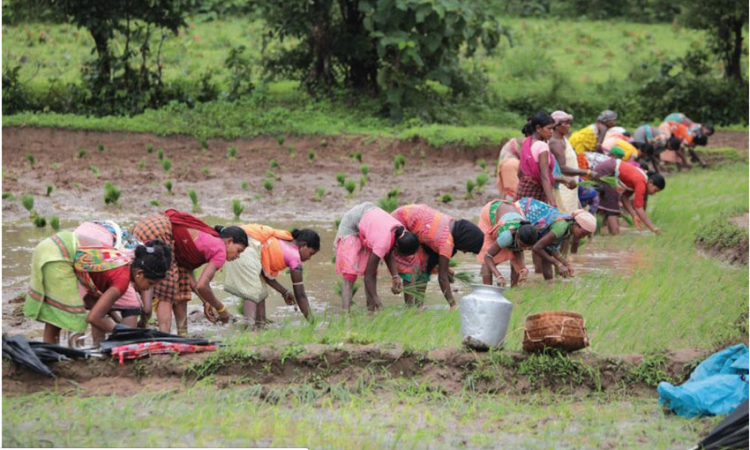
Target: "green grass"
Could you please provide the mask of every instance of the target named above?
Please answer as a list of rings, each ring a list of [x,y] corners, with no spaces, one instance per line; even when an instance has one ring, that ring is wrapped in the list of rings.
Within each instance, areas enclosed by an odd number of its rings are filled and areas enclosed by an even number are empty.
[[[26,113],[4,117],[3,126],[49,126],[107,131],[149,132],[160,135],[185,134],[204,140],[212,137],[235,138],[259,135],[335,135],[346,133],[394,137],[403,139],[420,138],[433,145],[455,145],[472,147],[497,144],[506,138],[516,136],[525,120],[522,114],[509,113],[498,107],[460,108],[445,115],[446,125],[424,125],[418,118],[395,125],[380,115],[378,106],[364,100],[351,107],[324,101],[313,102],[292,80],[280,80],[258,86],[257,95],[236,103],[215,102],[191,108],[184,106],[167,107],[132,117],[87,117],[50,113]],[[500,21],[513,30],[514,48],[503,43],[492,56],[480,51],[471,61],[463,61],[466,67],[474,65],[486,72],[490,88],[501,102],[517,102],[531,95],[563,93],[569,99],[593,98],[604,99],[610,90],[601,88],[601,83],[629,83],[627,76],[634,65],[684,54],[691,47],[704,45],[704,33],[667,24],[636,24],[623,21],[609,22],[574,21],[558,19],[526,19],[505,17]],[[25,60],[19,77],[37,91],[45,90],[51,79],[63,82],[79,82],[81,63],[91,60],[91,39],[88,33],[70,25],[24,24],[3,28],[3,63],[11,66]],[[229,51],[237,44],[260,38],[264,30],[261,21],[241,17],[205,23],[190,23],[190,28],[166,39],[162,53],[165,80],[197,79],[210,70],[221,89],[226,87],[228,73],[222,64]],[[268,44],[268,53],[294,44],[289,40],[282,42],[272,40]],[[259,46],[250,46],[251,56],[260,60]],[[641,121],[658,119],[645,117]]]
[[[10,447],[27,446],[106,447],[124,445],[140,447],[191,446],[236,446],[383,449],[394,448],[432,448],[439,449],[470,448],[493,449],[500,443],[509,448],[548,449],[564,442],[566,448],[589,449],[612,448],[648,448],[657,449],[688,448],[696,443],[699,433],[719,423],[719,418],[687,419],[665,414],[653,399],[591,398],[580,401],[543,392],[523,398],[489,395],[462,394],[447,396],[427,385],[416,385],[406,380],[392,380],[381,387],[361,377],[351,383],[319,386],[309,385],[272,387],[261,397],[262,385],[247,385],[218,390],[208,381],[186,390],[139,394],[131,397],[103,396],[84,398],[51,393],[3,398],[3,445]],[[153,417],[170,417],[167,423],[153,421]]]

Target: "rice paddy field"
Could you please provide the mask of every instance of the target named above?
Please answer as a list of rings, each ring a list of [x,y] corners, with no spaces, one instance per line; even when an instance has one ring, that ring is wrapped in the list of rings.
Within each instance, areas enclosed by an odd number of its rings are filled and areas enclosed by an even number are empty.
[[[174,105],[130,117],[91,117],[43,112],[3,116],[2,173],[3,332],[41,339],[42,325],[22,316],[32,249],[57,228],[70,229],[85,220],[112,219],[128,228],[145,215],[171,207],[195,213],[211,225],[259,222],[281,228],[308,227],[321,233],[321,250],[305,267],[305,285],[316,320],[311,325],[274,293],[268,299],[270,326],[257,331],[241,321],[239,301],[221,290],[225,275],[219,273],[212,287],[236,318],[225,327],[208,323],[196,298],[189,305],[189,333],[219,340],[224,344],[217,352],[182,356],[158,355],[120,365],[114,360],[56,363],[57,379],[43,379],[3,360],[2,445],[6,447],[305,447],[313,449],[631,449],[683,449],[692,447],[723,418],[715,417],[684,419],[658,406],[656,387],[661,380],[680,384],[700,361],[718,349],[748,341],[748,137],[746,123],[718,130],[701,154],[711,166],[668,174],[666,190],[648,199],[648,215],[663,232],[657,235],[625,227],[621,236],[595,235],[571,259],[576,277],[547,283],[533,274],[525,285],[504,294],[515,305],[504,347],[480,354],[462,348],[459,311],[450,312],[435,279],[428,286],[424,309],[406,308],[401,297],[388,293],[388,273],[381,269],[378,286],[386,309],[368,316],[361,288],[351,314],[343,314],[332,249],[337,219],[362,201],[429,204],[453,216],[476,221],[483,205],[496,198],[495,163],[502,142],[520,135],[521,116],[490,108],[457,112],[453,123],[427,125],[418,119],[395,123],[376,114],[366,100],[353,107],[330,101],[312,102],[295,82],[263,73],[258,63],[253,97],[230,104],[219,100],[194,106]],[[644,61],[662,61],[705,45],[705,34],[673,24],[507,18],[502,23],[512,29],[513,47],[505,40],[493,55],[481,53],[463,64],[482,66],[494,93],[507,103],[541,92],[565,91],[569,98],[617,95],[601,89],[628,82],[632,67]],[[220,89],[226,89],[229,74],[223,62],[231,48],[244,44],[255,62],[291,42],[262,41],[263,23],[240,17],[211,22],[189,21],[189,28],[166,39],[162,53],[165,80],[194,80],[209,72]],[[81,65],[92,58],[90,35],[72,26],[36,23],[3,27],[3,65],[21,65],[20,78],[40,93],[56,83],[78,83]],[[582,313],[592,345],[574,354],[553,353],[529,356],[521,351],[525,316],[555,309]],[[480,266],[474,255],[458,254],[453,267],[477,283]],[[453,284],[456,299],[472,290],[467,284]]]

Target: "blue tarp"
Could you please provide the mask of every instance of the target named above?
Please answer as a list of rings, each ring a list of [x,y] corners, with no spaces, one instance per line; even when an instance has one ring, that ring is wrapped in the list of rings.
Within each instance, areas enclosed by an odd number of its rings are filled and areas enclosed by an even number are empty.
[[[711,356],[700,364],[692,373],[689,380],[680,386],[674,386],[666,382],[661,382],[658,387],[659,399],[659,404],[673,410],[679,415],[685,417],[691,417],[707,415],[722,415],[730,413],[749,397],[748,374],[750,363],[750,353],[744,344],[739,344],[723,350]]]

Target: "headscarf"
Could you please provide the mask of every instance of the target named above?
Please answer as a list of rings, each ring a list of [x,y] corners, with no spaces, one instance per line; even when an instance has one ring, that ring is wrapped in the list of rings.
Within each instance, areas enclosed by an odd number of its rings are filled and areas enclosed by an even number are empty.
[[[573,121],[573,115],[572,115],[560,110],[556,111],[551,114],[552,117],[555,121],[555,125],[557,125],[561,123],[566,121],[571,122]]]
[[[597,226],[597,222],[595,217],[590,213],[582,209],[576,209],[572,214],[574,221],[586,231],[590,233],[595,233]]]
[[[477,254],[481,251],[484,241],[484,234],[478,226],[467,220],[461,219],[455,221],[452,233],[454,244],[454,250],[455,250]]]
[[[616,112],[610,110],[606,110],[601,112],[597,119],[598,123],[599,122],[605,123],[612,120],[617,120],[618,116]]]

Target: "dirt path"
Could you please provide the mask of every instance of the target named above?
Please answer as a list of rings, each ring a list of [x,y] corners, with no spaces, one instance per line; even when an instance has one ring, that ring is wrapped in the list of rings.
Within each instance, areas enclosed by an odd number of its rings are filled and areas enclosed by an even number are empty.
[[[177,358],[167,355],[157,355],[136,361],[127,361],[121,366],[111,359],[62,362],[52,366],[58,378],[51,379],[40,376],[10,362],[3,361],[3,395],[21,395],[52,389],[75,391],[77,395],[107,395],[130,396],[146,390],[181,389],[189,386],[196,380],[211,376],[219,387],[263,384],[265,388],[281,385],[298,384],[326,385],[352,383],[363,376],[376,383],[393,378],[405,378],[441,391],[446,395],[459,393],[467,387],[480,392],[523,395],[545,387],[557,392],[581,395],[602,391],[625,391],[638,395],[655,396],[654,389],[643,382],[648,370],[662,370],[676,382],[684,381],[696,363],[707,356],[708,351],[686,350],[667,353],[659,367],[648,369],[641,354],[607,358],[586,351],[570,355],[570,363],[558,365],[530,364],[529,354],[512,352],[494,353],[475,353],[462,348],[439,348],[428,353],[408,351],[398,344],[355,345],[342,343],[334,346],[315,344],[293,347],[285,346],[251,348],[243,355],[223,356],[211,353],[189,354]]]
[[[742,216],[730,219],[731,222],[740,227],[748,229],[750,226],[750,214],[748,213],[747,213]]]

